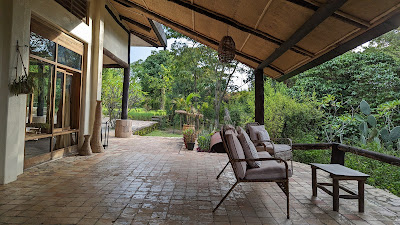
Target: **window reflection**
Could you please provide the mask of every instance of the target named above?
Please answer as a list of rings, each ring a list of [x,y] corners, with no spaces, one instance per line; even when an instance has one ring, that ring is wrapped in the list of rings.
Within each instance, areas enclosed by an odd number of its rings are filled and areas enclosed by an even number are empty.
[[[64,79],[64,73],[59,71],[57,71],[56,81],[55,94],[55,104],[54,123],[54,127],[57,128],[62,128],[62,124],[63,104],[63,99]]]
[[[72,75],[68,74],[67,73],[66,78],[65,93],[64,112],[64,127],[66,128],[70,128],[71,126],[72,113],[71,109],[72,103],[72,83],[73,79]]]
[[[34,89],[33,93],[29,96],[27,104],[27,111],[30,112],[27,127],[27,131],[33,133],[50,133],[50,129],[51,97],[51,82],[54,71],[54,66],[49,64],[44,63],[34,59],[30,59],[29,72],[29,76],[32,77],[34,84]]]
[[[68,66],[75,69],[81,70],[82,56],[75,52],[60,45],[58,45],[58,52],[57,59],[58,63]]]
[[[31,32],[30,37],[30,53],[52,61],[55,61],[55,43],[33,32]]]

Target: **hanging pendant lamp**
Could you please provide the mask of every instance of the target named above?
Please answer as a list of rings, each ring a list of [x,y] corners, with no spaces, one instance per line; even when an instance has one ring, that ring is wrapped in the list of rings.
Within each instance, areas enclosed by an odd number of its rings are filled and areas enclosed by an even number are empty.
[[[228,63],[232,61],[234,59],[235,55],[235,43],[232,37],[230,36],[224,36],[220,42],[219,44],[218,51],[218,57],[220,62],[224,63]]]

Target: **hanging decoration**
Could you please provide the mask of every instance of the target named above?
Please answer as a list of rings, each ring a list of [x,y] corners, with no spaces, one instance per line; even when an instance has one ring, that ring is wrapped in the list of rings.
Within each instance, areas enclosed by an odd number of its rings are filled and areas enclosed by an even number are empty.
[[[231,62],[234,58],[236,49],[235,48],[235,43],[232,37],[230,36],[224,36],[220,42],[219,44],[218,51],[218,55],[219,61],[223,63],[227,63]]]
[[[10,93],[14,95],[25,94],[31,94],[33,91],[34,84],[32,79],[29,78],[26,69],[25,65],[23,61],[22,55],[20,51],[20,47],[17,40],[17,45],[16,49],[17,53],[17,57],[15,71],[16,69],[15,79],[9,86]],[[19,59],[21,60],[22,68],[23,68],[23,72],[22,76],[18,76],[18,71]]]

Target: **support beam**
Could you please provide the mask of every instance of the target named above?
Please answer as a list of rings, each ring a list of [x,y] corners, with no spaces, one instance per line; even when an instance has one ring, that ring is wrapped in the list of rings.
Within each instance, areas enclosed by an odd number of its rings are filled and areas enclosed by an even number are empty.
[[[150,27],[146,25],[136,21],[128,17],[122,16],[124,15],[119,15],[120,19],[123,20],[124,20],[133,25],[137,27],[146,31],[146,32],[150,32],[151,31],[151,27]]]
[[[157,25],[155,24],[153,20],[149,19],[148,20],[149,22],[153,29],[153,30],[162,46],[165,48],[167,47],[167,42],[165,34],[161,25],[162,24],[157,23]],[[158,25],[159,27],[156,26]]]
[[[103,48],[103,54],[110,58],[111,59],[123,68],[129,67],[129,64],[125,62],[116,56],[108,50],[105,48]]]
[[[346,23],[350,24],[359,28],[366,29],[370,27],[370,23],[367,21],[361,19],[349,14],[342,11],[338,10],[331,16],[338,19]],[[313,0],[286,0],[294,4],[310,9],[316,12],[321,5],[322,4]]]
[[[400,26],[400,15],[396,15],[381,24],[371,28],[357,37],[344,43],[336,48],[328,52],[308,63],[292,71],[277,79],[277,81],[283,81],[292,77],[298,74],[321,64],[342,54],[374,38],[384,34]]]
[[[255,75],[255,122],[257,122],[262,125],[264,124],[264,79],[263,70],[257,69],[254,71]]]
[[[181,30],[190,34],[197,37],[198,38],[203,40],[208,43],[217,47],[219,46],[219,42],[218,41],[207,36],[196,31],[191,30],[190,28],[182,25],[170,19],[163,17],[156,13],[152,11],[147,9],[140,5],[126,0],[119,0],[118,3],[122,2],[132,8],[134,8],[145,14],[148,17],[153,20],[155,20],[163,23],[171,27]],[[249,60],[255,63],[260,64],[262,61],[259,59],[242,52],[236,49],[235,54],[239,56]],[[278,72],[283,75],[283,71],[279,69],[270,65],[268,67]],[[141,38],[143,37],[137,36]]]
[[[156,40],[154,40],[151,38],[145,35],[140,33],[133,30],[132,30],[129,32],[140,38],[151,45],[155,47],[162,47],[160,46],[156,43]]]
[[[189,3],[185,1],[179,0],[167,0],[177,4],[185,8],[189,9],[206,16],[236,28],[247,33],[251,34],[273,43],[279,45],[283,45],[284,41],[269,34],[246,25],[226,16],[212,11],[199,5]],[[292,46],[290,49],[297,53],[310,57],[314,57],[314,54],[298,46]]]
[[[278,48],[265,60],[256,68],[258,69],[262,69],[269,65],[274,61],[281,56],[288,50],[294,46],[330,16],[344,4],[348,0],[333,0],[329,1],[317,10],[298,30],[285,42]]]
[[[112,17],[117,24],[128,33],[129,33],[129,31],[118,19],[111,9],[106,5],[105,6],[105,7],[108,12]]]
[[[128,43],[128,67],[125,67],[124,70],[123,92],[122,101],[122,106],[121,119],[124,120],[128,119],[128,107],[129,91],[130,73],[130,63],[129,65],[130,59],[130,45],[131,39],[129,34]]]

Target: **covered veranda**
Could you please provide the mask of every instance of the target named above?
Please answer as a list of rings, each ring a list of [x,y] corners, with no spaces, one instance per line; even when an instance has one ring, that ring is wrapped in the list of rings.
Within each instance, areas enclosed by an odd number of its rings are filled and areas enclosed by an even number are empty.
[[[358,213],[357,201],[341,199],[339,212],[332,211],[332,197],[319,190],[316,198],[312,198],[310,166],[295,162],[295,172],[290,180],[291,216],[290,220],[286,219],[285,196],[275,183],[244,183],[239,185],[216,212],[212,213],[214,207],[235,181],[233,172],[230,167],[217,181],[217,175],[227,161],[227,154],[194,152],[182,149],[183,143],[180,138],[170,138],[134,136],[126,139],[112,138],[107,152],[84,157],[68,157],[30,168],[14,182],[0,187],[0,223],[29,224],[189,224],[398,224],[400,220],[400,199],[389,192],[366,185],[366,204],[365,213]],[[327,174],[319,173],[319,180],[329,179]],[[357,183],[343,182],[345,186],[352,188]]]

